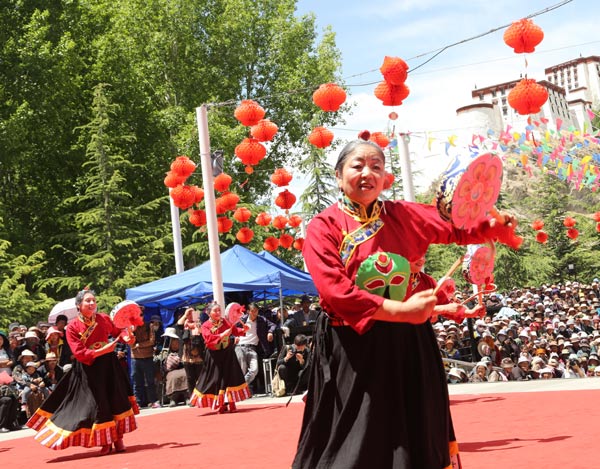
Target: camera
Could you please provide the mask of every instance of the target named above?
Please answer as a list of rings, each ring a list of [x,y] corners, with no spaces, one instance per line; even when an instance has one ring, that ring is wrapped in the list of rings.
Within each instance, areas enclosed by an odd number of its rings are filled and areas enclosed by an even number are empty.
[[[569,364],[570,368],[571,367],[579,366],[579,364],[577,360],[575,359],[570,359],[568,364]]]

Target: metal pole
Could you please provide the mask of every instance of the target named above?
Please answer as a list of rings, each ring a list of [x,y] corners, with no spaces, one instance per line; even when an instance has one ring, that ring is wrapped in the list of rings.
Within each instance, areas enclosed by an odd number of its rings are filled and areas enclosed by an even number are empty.
[[[181,273],[184,269],[183,257],[182,250],[182,244],[180,224],[179,214],[179,210],[175,205],[173,199],[169,196],[170,206],[170,210],[172,226],[173,242],[174,253],[175,261],[176,273]],[[169,189],[170,194],[171,189]]]
[[[409,151],[408,144],[408,135],[404,133],[398,133],[398,148],[401,166],[404,196],[404,200],[412,202],[415,202],[415,196]]]
[[[207,229],[211,270],[211,276],[213,288],[213,299],[223,308],[225,307],[224,300],[224,294],[218,232],[217,223],[215,197],[213,185],[213,178],[207,115],[207,106],[204,104],[196,109],[200,151],[200,157],[204,190],[205,207],[207,222]]]

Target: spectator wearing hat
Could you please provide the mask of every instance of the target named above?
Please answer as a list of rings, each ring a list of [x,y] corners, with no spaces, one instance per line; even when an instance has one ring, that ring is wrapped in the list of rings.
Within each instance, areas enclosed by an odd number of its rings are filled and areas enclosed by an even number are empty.
[[[181,340],[175,327],[167,327],[162,336],[168,340],[168,346],[161,351],[162,361],[165,378],[165,393],[169,401],[169,407],[174,407],[180,402],[185,402],[188,397],[188,392],[187,377],[181,357],[180,351],[181,347]]]
[[[50,391],[53,391],[57,383],[62,379],[64,372],[63,368],[59,364],[57,356],[54,352],[48,352],[44,361],[42,365],[38,369],[39,373],[43,379],[47,389]]]
[[[519,381],[523,381],[533,379],[530,372],[530,360],[524,356],[520,356],[517,362],[517,366],[512,369],[513,380]]]
[[[575,354],[570,354],[568,359],[565,364],[565,369],[563,374],[563,378],[570,379],[578,378],[582,378],[586,377],[585,372],[581,366],[579,360]]]
[[[473,369],[473,371],[469,379],[469,382],[487,382],[488,368],[487,364],[483,362],[478,362]]]
[[[31,361],[25,364],[25,373],[21,376],[22,380],[18,386],[21,392],[20,396],[20,400],[28,418],[38,409],[41,404],[50,394],[41,375],[38,371],[38,363]]]
[[[456,367],[454,367],[449,370],[448,375],[448,383],[451,384],[465,383],[468,382],[468,377],[464,369]]]
[[[561,364],[557,358],[553,357],[548,360],[547,366],[553,369],[553,377],[556,378],[562,378],[563,376],[564,370]]]
[[[491,293],[485,303],[486,311],[487,316],[491,317],[495,315],[502,309],[503,305],[500,299],[496,293]]]
[[[24,336],[24,342],[17,350],[17,354],[21,355],[24,350],[29,350],[35,354],[38,358],[43,359],[45,356],[45,348],[40,343],[40,338],[36,332],[28,329]]]
[[[298,310],[290,314],[284,325],[289,328],[298,328],[307,326],[315,323],[318,312],[315,310],[310,308],[312,302],[310,297],[308,295],[304,295],[299,299]]]
[[[70,348],[64,338],[64,332],[59,329],[55,326],[50,326],[46,333],[46,337],[45,350],[46,354],[53,353],[58,360],[58,363],[61,367],[72,362],[73,356]]]
[[[17,359],[17,363],[14,367],[12,371],[12,376],[15,381],[17,388],[22,391],[26,385],[26,365],[31,362],[37,362],[37,357],[30,349],[24,349]]]
[[[588,364],[587,375],[590,376],[595,376],[595,370],[598,368],[600,371],[600,360],[597,354],[591,353],[588,359]]]
[[[512,359],[507,357],[508,358],[503,358],[500,364],[501,369],[498,373],[502,379],[502,381],[515,381],[515,378],[513,374],[513,370],[515,369],[515,364]]]
[[[457,360],[461,360],[461,355],[459,350],[455,347],[456,345],[455,341],[451,338],[447,338],[444,343],[444,347],[442,350],[442,354],[445,358]]]

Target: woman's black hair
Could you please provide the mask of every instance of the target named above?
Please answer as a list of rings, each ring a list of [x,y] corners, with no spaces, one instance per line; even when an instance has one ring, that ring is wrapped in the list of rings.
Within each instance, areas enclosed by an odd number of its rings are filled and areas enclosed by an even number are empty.
[[[345,163],[351,153],[352,154],[360,145],[367,145],[371,146],[376,149],[381,156],[385,159],[385,155],[382,149],[378,144],[374,142],[369,140],[358,139],[349,142],[344,146],[339,155],[334,170],[341,172]]]

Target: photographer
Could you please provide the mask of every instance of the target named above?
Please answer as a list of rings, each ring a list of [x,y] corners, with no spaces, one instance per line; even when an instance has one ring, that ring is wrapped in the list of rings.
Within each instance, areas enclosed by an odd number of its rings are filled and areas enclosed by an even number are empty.
[[[563,378],[571,379],[576,378],[584,378],[586,377],[585,373],[583,369],[580,365],[578,359],[572,354],[567,361],[565,370],[563,376]]]
[[[306,387],[306,378],[302,379],[304,370],[308,361],[310,351],[308,347],[308,340],[306,336],[302,334],[298,334],[294,339],[294,344],[290,346],[286,346],[282,351],[277,362],[277,368],[280,378],[284,380],[286,388],[288,394],[292,394],[295,392],[302,392]]]

